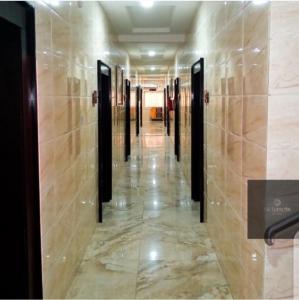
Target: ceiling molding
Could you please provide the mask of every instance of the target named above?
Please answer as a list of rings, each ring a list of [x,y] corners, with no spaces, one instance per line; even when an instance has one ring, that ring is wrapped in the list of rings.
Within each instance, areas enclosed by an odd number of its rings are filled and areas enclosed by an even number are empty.
[[[170,34],[150,35],[141,35],[132,34],[128,35],[118,35],[118,40],[119,42],[136,43],[182,43],[186,42],[186,35],[184,34]]]
[[[138,34],[143,33],[170,33],[170,28],[168,27],[152,28],[146,27],[142,27],[144,28],[133,28],[132,31],[134,33],[140,33]]]

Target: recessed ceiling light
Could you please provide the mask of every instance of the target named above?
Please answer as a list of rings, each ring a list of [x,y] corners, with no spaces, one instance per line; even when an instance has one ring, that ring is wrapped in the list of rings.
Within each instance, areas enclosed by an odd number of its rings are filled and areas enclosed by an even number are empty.
[[[155,71],[156,69],[157,68],[153,66],[149,69],[152,71]]]
[[[149,8],[153,6],[154,2],[155,1],[149,0],[141,0],[140,3],[144,8]]]
[[[253,52],[257,53],[261,52],[261,49],[259,48],[255,48],[254,47]]]
[[[47,0],[44,2],[52,6],[56,7],[60,5],[60,1],[58,0]]]
[[[150,57],[154,57],[156,54],[156,52],[151,50],[151,51],[148,52],[148,54]]]
[[[254,0],[253,3],[255,5],[261,5],[266,3],[270,0]]]

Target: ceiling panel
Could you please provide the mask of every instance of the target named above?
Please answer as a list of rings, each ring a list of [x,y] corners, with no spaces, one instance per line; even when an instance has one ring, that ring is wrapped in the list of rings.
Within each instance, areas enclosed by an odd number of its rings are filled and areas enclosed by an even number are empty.
[[[152,73],[149,68],[154,65],[159,69],[154,72],[164,72],[168,67],[173,65],[176,52],[184,41],[186,36],[189,32],[193,20],[200,2],[198,1],[154,1],[153,7],[146,9],[142,7],[138,1],[100,1],[100,4],[103,8],[121,45],[129,54],[131,58],[131,62],[136,69],[143,73]],[[153,49],[156,53],[155,57],[149,57],[147,52]]]
[[[150,9],[145,9],[139,5],[135,6],[131,6],[127,7],[128,13],[130,17],[133,27],[143,27],[143,28],[147,27],[151,28],[168,27],[170,23],[171,25],[172,20],[172,16],[174,11],[174,6],[162,6],[164,7],[155,6]]]

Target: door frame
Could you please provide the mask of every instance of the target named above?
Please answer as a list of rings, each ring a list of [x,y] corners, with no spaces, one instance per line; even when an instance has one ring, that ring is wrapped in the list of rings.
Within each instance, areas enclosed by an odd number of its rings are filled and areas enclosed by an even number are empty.
[[[166,121],[167,131],[167,135],[170,136],[170,113],[169,109],[170,93],[170,87],[171,86],[167,85],[166,92]]]
[[[166,117],[167,119],[166,109],[167,105],[166,104],[166,88],[164,88],[164,108],[163,112],[164,126],[165,127],[167,126],[167,122]]]
[[[109,202],[112,198],[112,106],[111,83],[111,68],[106,64],[99,59],[97,62],[98,88],[98,195],[99,209],[99,222],[103,222],[103,202]],[[103,97],[102,76],[104,75],[108,77],[108,98],[105,103]]]
[[[143,127],[143,90],[140,86],[140,93],[139,97],[140,105],[140,127]]]
[[[136,118],[135,116],[136,120],[136,134],[137,138],[139,136],[139,132],[140,128],[139,129],[140,121],[140,117],[139,102],[140,102],[139,100],[140,86],[137,86],[136,89]]]
[[[131,96],[130,95],[131,85],[129,80],[127,78],[125,81],[125,161],[128,161],[128,159],[131,153],[131,119],[130,112],[131,108],[130,99]]]
[[[40,220],[39,170],[38,124],[36,80],[35,19],[35,12],[33,7],[29,4],[25,2],[14,2],[0,2],[0,17],[5,20],[20,28],[22,52],[22,76],[21,121],[20,125],[21,131],[22,146],[20,150],[22,154],[22,169],[23,179],[22,184],[24,215],[23,221],[24,227],[24,234],[23,238],[24,242],[24,256],[22,255],[22,263],[20,270],[24,279],[24,285],[19,287],[12,283],[14,289],[18,288],[22,289],[23,298],[43,298],[42,283],[41,235]]]
[[[191,72],[191,193],[193,201],[200,201],[200,222],[205,222],[206,216],[205,205],[204,174],[204,58],[200,58],[199,60],[192,65]]]
[[[180,78],[176,78],[175,80],[175,84],[174,88],[175,92],[175,154],[179,163],[180,159]]]

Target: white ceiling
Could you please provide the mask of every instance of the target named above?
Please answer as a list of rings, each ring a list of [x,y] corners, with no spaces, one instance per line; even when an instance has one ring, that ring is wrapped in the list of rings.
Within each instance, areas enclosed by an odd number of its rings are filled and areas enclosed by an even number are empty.
[[[199,1],[154,1],[154,5],[150,8],[145,8],[141,6],[140,1],[100,1],[116,35],[118,40],[128,52],[130,56],[132,65],[141,73],[165,73],[170,65],[173,65],[175,54],[177,50],[186,39],[186,35],[189,30],[199,4]],[[157,53],[155,57],[148,57],[148,51],[153,50]],[[152,66],[156,66],[156,71],[149,71]]]

